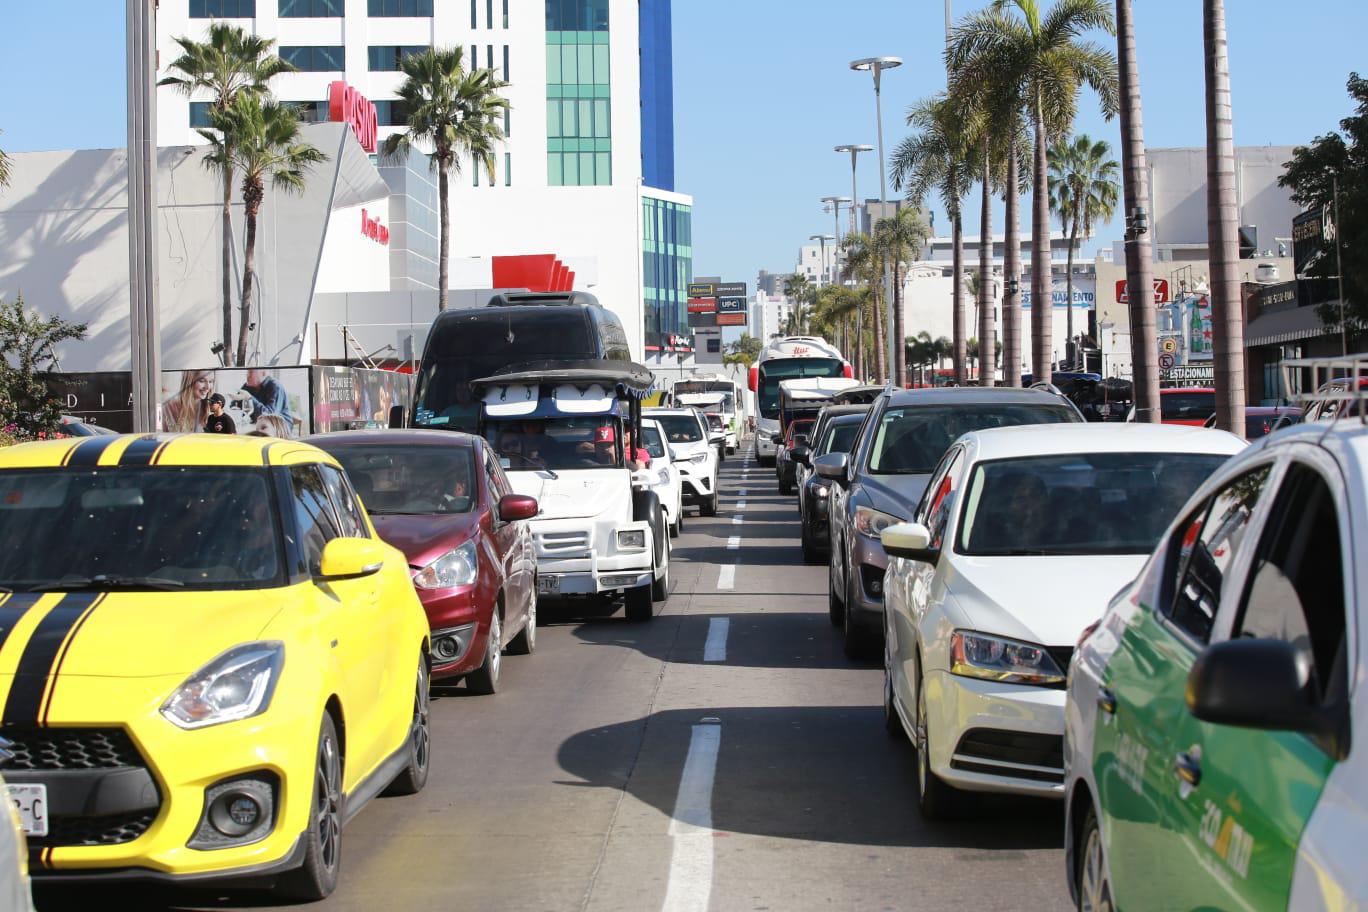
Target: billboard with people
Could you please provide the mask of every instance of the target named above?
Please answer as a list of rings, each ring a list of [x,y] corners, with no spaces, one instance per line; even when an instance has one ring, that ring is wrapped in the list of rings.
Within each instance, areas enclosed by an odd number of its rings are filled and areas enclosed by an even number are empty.
[[[159,425],[163,431],[177,433],[201,433],[211,426],[218,432],[287,438],[296,438],[311,432],[307,425],[310,396],[310,369],[306,367],[280,368],[213,368],[163,372]]]
[[[388,427],[390,409],[396,405],[403,406],[407,413],[412,401],[412,376],[393,371],[362,369],[343,366],[316,365],[311,368],[313,384],[313,433]]]

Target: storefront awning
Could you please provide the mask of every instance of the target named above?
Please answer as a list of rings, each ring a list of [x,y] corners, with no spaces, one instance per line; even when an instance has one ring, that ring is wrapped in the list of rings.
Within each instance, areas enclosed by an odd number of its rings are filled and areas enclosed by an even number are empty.
[[[1245,347],[1284,344],[1318,336],[1331,334],[1336,330],[1324,326],[1314,307],[1307,306],[1261,315],[1247,325],[1245,331]]]

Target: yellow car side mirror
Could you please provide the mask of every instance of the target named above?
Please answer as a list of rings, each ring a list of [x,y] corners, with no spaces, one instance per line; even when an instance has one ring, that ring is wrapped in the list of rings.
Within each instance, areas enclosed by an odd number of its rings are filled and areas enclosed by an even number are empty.
[[[320,564],[320,570],[314,579],[325,582],[355,579],[374,574],[383,566],[384,554],[379,544],[373,540],[356,538],[335,538],[324,547]]]

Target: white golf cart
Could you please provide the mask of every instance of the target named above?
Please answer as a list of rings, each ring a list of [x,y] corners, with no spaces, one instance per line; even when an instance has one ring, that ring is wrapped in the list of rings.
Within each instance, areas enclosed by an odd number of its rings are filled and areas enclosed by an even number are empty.
[[[518,365],[501,374],[471,383],[481,401],[481,433],[496,448],[514,491],[537,497],[541,512],[530,522],[536,547],[539,593],[544,596],[624,596],[627,619],[640,622],[652,618],[654,602],[665,602],[669,589],[669,519],[645,472],[634,466],[625,444],[629,434],[640,442],[641,399],[653,385],[652,373],[640,365],[618,361],[568,361]]]

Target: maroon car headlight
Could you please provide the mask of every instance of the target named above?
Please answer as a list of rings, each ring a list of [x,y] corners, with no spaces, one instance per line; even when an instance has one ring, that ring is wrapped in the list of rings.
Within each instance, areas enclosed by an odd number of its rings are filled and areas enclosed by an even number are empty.
[[[445,589],[474,584],[478,575],[478,565],[476,544],[473,539],[458,547],[441,555],[417,571],[413,577],[415,586],[424,589]]]

